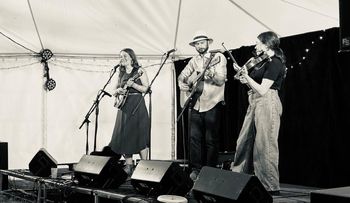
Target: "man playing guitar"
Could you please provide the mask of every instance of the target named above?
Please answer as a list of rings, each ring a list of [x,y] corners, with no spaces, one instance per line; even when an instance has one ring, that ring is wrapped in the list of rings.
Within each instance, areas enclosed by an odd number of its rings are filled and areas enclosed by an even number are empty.
[[[189,44],[194,47],[198,53],[198,55],[194,56],[180,74],[178,78],[178,85],[181,92],[196,91],[193,87],[200,87],[196,98],[192,98],[190,105],[189,104],[191,110],[189,113],[190,117],[189,121],[190,131],[189,136],[190,140],[189,159],[189,164],[192,171],[190,177],[195,181],[202,166],[211,166],[215,167],[217,163],[219,138],[220,121],[223,108],[225,84],[227,71],[226,66],[227,61],[225,57],[222,53],[208,53],[209,45],[213,40],[208,37],[206,33],[202,31],[198,31],[195,35],[193,39]],[[196,81],[197,75],[200,75],[203,74],[202,80]],[[195,85],[199,82],[200,82],[200,85]]]

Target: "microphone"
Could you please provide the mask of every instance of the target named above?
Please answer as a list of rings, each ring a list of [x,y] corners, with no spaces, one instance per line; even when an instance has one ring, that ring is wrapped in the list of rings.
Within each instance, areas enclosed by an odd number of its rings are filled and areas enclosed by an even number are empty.
[[[103,90],[101,90],[101,92],[110,97],[111,97],[113,96],[109,93]]]
[[[209,53],[218,53],[218,52],[222,53],[224,51],[221,49],[213,49],[215,50],[210,50]]]
[[[169,54],[176,51],[176,48],[172,49],[166,52],[166,55],[170,55]]]

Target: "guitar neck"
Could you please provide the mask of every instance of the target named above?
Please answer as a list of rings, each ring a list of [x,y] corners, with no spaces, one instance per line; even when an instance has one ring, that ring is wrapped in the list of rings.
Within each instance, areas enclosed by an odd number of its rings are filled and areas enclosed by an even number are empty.
[[[220,63],[220,57],[216,57],[218,58],[214,59],[215,54],[211,53],[211,55],[209,59],[204,65],[204,70],[199,73],[195,78],[194,81],[197,81],[203,77],[204,77],[205,71],[209,69],[210,67],[214,66],[219,63]]]

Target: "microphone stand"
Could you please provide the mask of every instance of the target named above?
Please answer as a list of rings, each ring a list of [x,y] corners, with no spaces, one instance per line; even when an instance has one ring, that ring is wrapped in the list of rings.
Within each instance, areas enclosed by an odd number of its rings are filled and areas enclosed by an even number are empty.
[[[185,110],[188,109],[188,113],[187,118],[188,118],[187,123],[188,123],[187,127],[188,131],[187,129],[188,140],[187,138],[188,146],[188,166],[190,166],[190,149],[189,151],[190,146],[191,128],[191,114],[195,103],[193,103],[192,98],[198,88],[200,84],[199,81],[201,81],[204,79],[205,71],[209,69],[211,61],[215,55],[215,53],[210,53],[210,57],[206,64],[203,66],[205,66],[201,76],[198,79],[194,86],[193,86],[189,96],[188,97],[183,106],[182,109],[177,118],[177,121],[178,123],[181,118],[182,122],[182,128],[183,140],[184,160],[184,164],[186,159],[185,148],[186,150],[185,143],[185,138],[184,131],[185,133],[184,127],[185,129],[184,123],[184,119],[183,115]]]
[[[151,92],[151,87],[153,83],[159,74],[162,68],[169,57],[170,53],[171,52],[167,52],[166,54],[166,58],[164,60],[161,64],[161,65],[156,74],[151,81],[147,89],[142,98],[139,99],[138,103],[132,112],[132,115],[134,115],[138,108],[141,103],[143,97],[144,99],[145,95],[149,93],[149,110],[150,120],[149,137],[150,135],[149,144],[149,160],[151,160],[151,134],[152,116],[152,107],[151,96],[152,90]]]
[[[90,115],[95,111],[95,124],[94,139],[94,143],[93,152],[97,151],[96,150],[97,133],[98,125],[99,108],[99,104],[103,97],[106,95],[110,97],[112,96],[107,92],[105,90],[106,87],[110,82],[116,71],[116,69],[120,66],[118,65],[114,67],[112,71],[113,71],[108,80],[103,87],[98,93],[94,102],[85,116],[85,117],[82,123],[79,128],[80,130],[85,123],[86,123],[86,154],[88,154],[89,148],[88,140],[89,124],[91,122],[89,119]]]

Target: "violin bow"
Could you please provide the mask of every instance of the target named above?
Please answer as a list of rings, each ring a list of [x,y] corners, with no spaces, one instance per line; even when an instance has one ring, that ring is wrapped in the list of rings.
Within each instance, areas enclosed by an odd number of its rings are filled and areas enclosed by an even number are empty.
[[[238,64],[233,56],[229,50],[228,51],[224,45],[224,42],[222,42],[222,45],[226,52],[228,52],[229,55],[232,61],[238,65]]]
[[[230,57],[233,62],[234,63],[239,66],[237,62],[229,50],[225,48],[227,47],[224,46],[224,42],[222,42],[222,45],[226,52],[228,52],[228,53]],[[240,70],[241,72],[242,68],[240,69],[236,69],[234,66],[235,71],[239,72]]]

